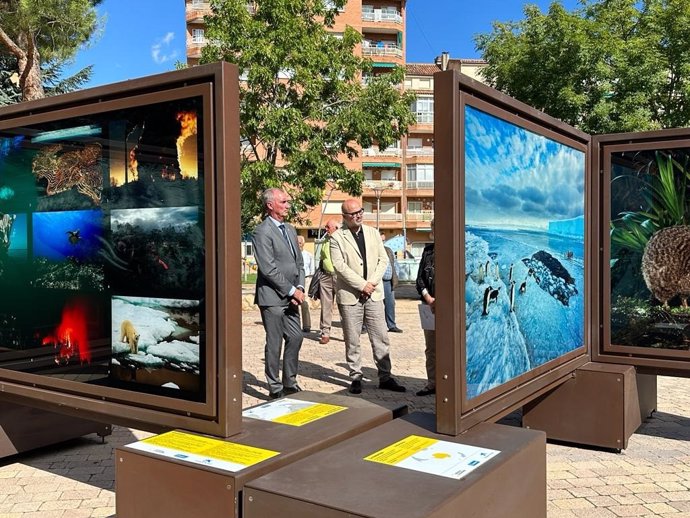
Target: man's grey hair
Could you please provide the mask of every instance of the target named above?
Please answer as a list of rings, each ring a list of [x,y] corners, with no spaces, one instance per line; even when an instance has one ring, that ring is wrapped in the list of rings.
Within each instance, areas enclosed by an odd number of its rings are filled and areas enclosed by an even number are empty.
[[[262,205],[265,210],[268,206],[268,203],[274,200],[276,190],[277,191],[281,191],[281,189],[277,188],[267,188],[262,192],[261,197]]]

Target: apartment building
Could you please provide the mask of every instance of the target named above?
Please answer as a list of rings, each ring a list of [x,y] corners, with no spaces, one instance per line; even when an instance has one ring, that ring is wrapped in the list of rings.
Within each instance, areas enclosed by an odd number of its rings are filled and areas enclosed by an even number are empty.
[[[433,74],[439,71],[435,64],[405,63],[406,0],[349,0],[337,17],[332,32],[343,32],[346,26],[351,26],[363,35],[363,42],[358,51],[373,61],[373,74],[383,74],[396,65],[406,67],[404,88],[413,92],[418,96],[412,107],[418,122],[410,128],[408,136],[390,148],[380,149],[377,145],[362,149],[354,160],[342,159],[349,169],[362,170],[364,178],[361,197],[365,223],[379,227],[388,238],[402,236],[411,254],[419,255],[424,244],[429,241],[430,222],[434,215],[433,117],[434,110],[433,89]],[[191,65],[198,63],[204,42],[204,16],[210,12],[209,3],[201,0],[186,0],[187,42],[187,62]],[[321,206],[314,207],[306,216],[310,224],[298,225],[298,230],[309,241],[316,237],[326,220],[332,217],[340,218],[340,203],[350,195],[327,187]],[[478,72],[485,63],[479,60],[450,59],[448,66],[478,79]]]

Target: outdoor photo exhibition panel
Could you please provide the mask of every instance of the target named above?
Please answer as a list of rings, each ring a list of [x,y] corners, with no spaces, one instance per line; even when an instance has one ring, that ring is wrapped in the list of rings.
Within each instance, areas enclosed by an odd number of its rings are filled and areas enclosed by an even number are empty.
[[[690,375],[690,309],[687,302],[690,297],[690,129],[639,133],[598,136],[593,139],[593,167],[600,171],[597,195],[601,218],[596,227],[602,247],[598,275],[601,293],[601,305],[596,312],[600,319],[599,347],[593,349],[595,360],[637,365],[651,372]]]
[[[177,427],[223,435],[239,431],[241,406],[241,335],[229,329],[227,316],[238,318],[239,278],[226,254],[225,242],[239,242],[239,154],[236,70],[228,65],[214,65],[85,91],[0,110],[0,289],[4,295],[0,301],[0,377],[4,394],[83,413],[95,413],[109,421]]]
[[[590,319],[589,314],[589,172],[588,155],[589,136],[454,71],[435,74],[435,130],[437,342],[437,420],[440,433],[459,433],[480,422],[497,418],[564,380],[572,371],[588,360]]]

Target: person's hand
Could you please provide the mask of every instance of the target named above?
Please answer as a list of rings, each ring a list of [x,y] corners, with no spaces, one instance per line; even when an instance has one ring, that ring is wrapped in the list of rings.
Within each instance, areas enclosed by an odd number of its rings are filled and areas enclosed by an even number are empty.
[[[429,305],[431,310],[434,315],[435,313],[435,297],[432,296],[428,294],[426,294],[424,298],[425,302]]]
[[[376,284],[370,283],[372,282],[367,282],[367,283],[363,289],[362,288],[362,293],[366,295],[368,297],[370,297],[373,292],[374,292],[376,288]]]
[[[295,305],[301,305],[305,299],[305,295],[303,291],[300,289],[298,289],[293,293],[291,303]]]

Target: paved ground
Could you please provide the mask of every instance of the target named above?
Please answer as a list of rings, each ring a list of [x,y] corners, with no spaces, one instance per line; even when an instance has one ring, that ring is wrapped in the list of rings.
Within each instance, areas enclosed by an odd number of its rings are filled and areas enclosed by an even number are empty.
[[[628,449],[619,454],[604,451],[548,444],[548,518],[668,517],[677,518],[690,517],[690,441],[690,380],[659,377],[658,411],[631,438]],[[148,433],[116,426],[105,444],[94,435],[27,454],[0,460],[0,518],[48,518],[115,517],[115,500],[113,451],[115,447],[146,437]],[[402,395],[379,390],[373,382],[366,382],[362,396],[373,401],[392,400],[406,402],[412,410],[434,410],[432,397],[418,398],[413,393],[424,385],[423,337],[418,325],[416,302],[410,299],[398,300],[398,323],[405,333],[391,335],[394,375],[411,390]],[[336,327],[331,344],[320,346],[316,332],[308,336],[302,348],[300,385],[305,389],[329,393],[345,393],[348,385],[341,330]],[[245,407],[266,400],[266,390],[263,378],[263,334],[257,310],[243,312],[245,391],[243,401]],[[374,380],[375,372],[370,353],[365,355],[365,374]],[[318,323],[318,309],[313,309],[312,320]],[[402,289],[398,295],[410,295],[410,290]]]

